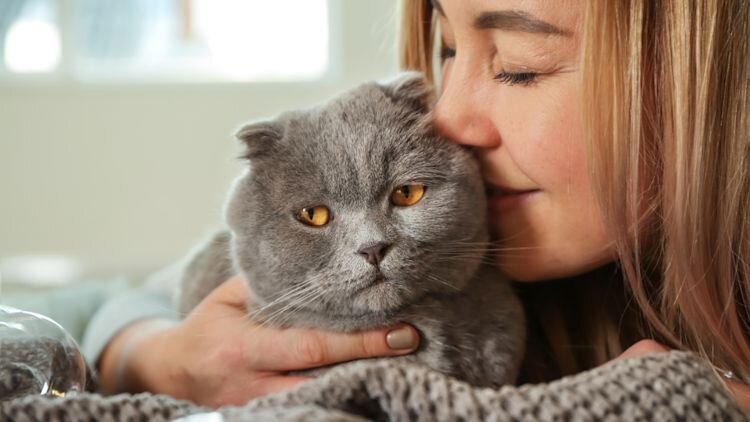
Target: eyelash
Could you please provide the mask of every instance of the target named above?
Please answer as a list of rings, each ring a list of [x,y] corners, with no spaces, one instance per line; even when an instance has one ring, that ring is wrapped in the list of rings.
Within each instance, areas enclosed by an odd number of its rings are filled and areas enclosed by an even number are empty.
[[[498,72],[494,77],[494,79],[500,82],[505,83],[509,85],[513,85],[528,86],[533,84],[537,79],[538,73],[530,72],[520,72],[516,73],[506,72]]]
[[[496,74],[493,79],[512,86],[514,85],[527,86],[532,85],[536,80],[539,74],[532,72],[519,72],[515,73],[502,71]],[[448,59],[454,58],[457,50],[443,46],[441,49],[440,54],[441,61],[444,61]]]
[[[441,48],[440,55],[441,61],[443,61],[450,58],[454,58],[456,53],[455,49],[449,48],[444,46]]]

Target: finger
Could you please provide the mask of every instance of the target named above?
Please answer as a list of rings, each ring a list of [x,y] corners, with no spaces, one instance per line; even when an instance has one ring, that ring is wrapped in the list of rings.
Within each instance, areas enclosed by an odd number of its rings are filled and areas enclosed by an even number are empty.
[[[364,358],[384,356],[404,355],[412,352],[419,346],[419,335],[415,328],[409,325],[400,325],[393,327],[368,331],[349,333],[343,333],[296,329],[275,330],[269,329],[261,334],[257,332],[247,340],[247,346],[255,353],[253,370],[284,371],[317,367]]]
[[[633,357],[650,353],[665,352],[670,350],[661,344],[653,340],[647,339],[636,342],[615,359],[621,359]]]
[[[245,309],[250,295],[249,287],[243,277],[239,276],[234,276],[220,285],[207,296],[206,300],[218,305],[226,305],[237,308]]]
[[[726,384],[734,396],[737,402],[746,412],[750,412],[750,387],[735,381],[730,380],[726,380]]]
[[[249,289],[244,279],[240,276],[234,276],[218,286],[205,297],[190,313],[186,318],[186,320],[200,319],[204,322],[211,322],[217,319],[236,318],[243,319],[247,312],[247,306],[249,299]]]

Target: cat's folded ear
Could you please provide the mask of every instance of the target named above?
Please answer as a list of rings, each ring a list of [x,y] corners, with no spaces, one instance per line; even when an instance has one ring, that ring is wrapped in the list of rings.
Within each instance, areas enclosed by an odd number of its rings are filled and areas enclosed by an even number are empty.
[[[271,121],[247,123],[235,132],[235,137],[242,142],[245,147],[241,158],[250,159],[257,158],[269,153],[272,150],[275,143],[283,137],[283,128],[277,122]]]
[[[386,95],[394,101],[406,104],[418,111],[426,113],[432,110],[435,100],[435,93],[433,85],[428,81],[422,73],[415,71],[407,71],[399,74],[389,81],[379,82],[378,84]]]

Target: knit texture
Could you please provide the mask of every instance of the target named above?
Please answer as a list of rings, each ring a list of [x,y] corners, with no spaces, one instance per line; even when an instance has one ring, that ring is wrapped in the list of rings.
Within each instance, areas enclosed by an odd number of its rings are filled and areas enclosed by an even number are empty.
[[[425,368],[392,360],[362,361],[340,366],[319,378],[301,385],[295,390],[255,400],[243,406],[222,408],[218,410],[225,420],[359,421],[364,420],[426,421],[445,420],[568,420],[583,421],[606,420],[648,420],[743,421],[749,419],[733,400],[707,363],[691,353],[673,351],[617,361],[592,370],[545,384],[504,387],[498,390],[477,388]],[[187,415],[212,411],[188,402],[150,394],[106,396],[82,394],[73,397],[53,398],[30,396],[5,402],[0,407],[0,420],[28,421],[143,420],[164,421]]]

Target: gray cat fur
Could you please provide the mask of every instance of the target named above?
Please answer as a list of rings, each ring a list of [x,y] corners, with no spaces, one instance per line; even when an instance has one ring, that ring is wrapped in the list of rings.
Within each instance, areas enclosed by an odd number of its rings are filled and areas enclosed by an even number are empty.
[[[352,331],[409,322],[421,332],[419,351],[402,359],[418,362],[478,386],[496,386],[514,382],[523,352],[525,332],[522,308],[509,284],[484,262],[488,242],[485,194],[478,166],[469,151],[434,134],[431,123],[432,89],[421,75],[410,71],[387,83],[366,83],[315,108],[288,112],[271,121],[247,124],[236,135],[245,145],[249,167],[233,184],[225,210],[228,230],[219,233],[189,260],[182,277],[178,308],[185,315],[230,274],[243,274],[252,292],[251,319],[278,327],[303,327],[343,331]],[[421,202],[409,207],[395,207],[389,201],[391,191],[400,185],[419,182],[427,187]],[[308,227],[294,218],[298,210],[323,204],[331,210],[332,220],[323,228]],[[379,266],[369,264],[357,251],[378,241],[391,244]]]

